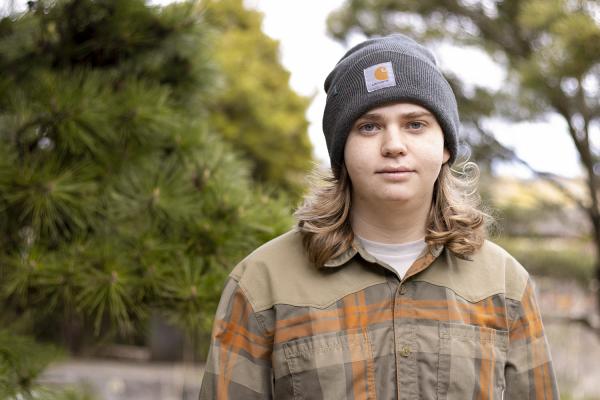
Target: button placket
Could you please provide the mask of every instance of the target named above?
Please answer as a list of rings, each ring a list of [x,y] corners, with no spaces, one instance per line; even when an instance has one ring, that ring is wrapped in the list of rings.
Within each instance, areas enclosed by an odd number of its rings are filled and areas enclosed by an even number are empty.
[[[396,379],[398,387],[398,399],[400,400],[417,398],[418,393],[417,370],[416,364],[417,360],[415,351],[416,347],[416,336],[414,319],[410,308],[402,309],[403,305],[407,303],[409,299],[410,287],[406,287],[403,280],[397,288],[395,292],[393,322],[394,327],[396,370],[397,375]]]

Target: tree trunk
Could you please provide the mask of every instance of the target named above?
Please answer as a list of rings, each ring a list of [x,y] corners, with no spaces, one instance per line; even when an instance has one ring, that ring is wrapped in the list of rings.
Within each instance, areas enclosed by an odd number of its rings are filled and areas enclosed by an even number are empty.
[[[73,314],[74,313],[69,313],[64,319],[62,323],[62,334],[63,346],[69,350],[70,354],[75,355],[80,354],[83,348],[83,323],[80,318]]]
[[[600,320],[600,216],[596,215],[597,216],[590,218],[592,219],[596,256],[595,271],[594,275],[595,281],[593,285],[593,289],[595,292],[598,317]]]

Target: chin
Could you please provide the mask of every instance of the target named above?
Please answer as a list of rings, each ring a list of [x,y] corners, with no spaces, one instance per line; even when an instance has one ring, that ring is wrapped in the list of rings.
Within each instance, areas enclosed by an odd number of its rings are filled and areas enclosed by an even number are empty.
[[[400,203],[410,201],[414,196],[408,195],[410,194],[391,193],[387,193],[379,197],[380,201],[390,202],[396,202]]]
[[[369,203],[374,204],[378,202],[383,203],[397,202],[402,203],[410,201],[415,198],[415,194],[405,188],[389,188],[391,187],[384,188],[371,186],[362,191],[359,196]]]

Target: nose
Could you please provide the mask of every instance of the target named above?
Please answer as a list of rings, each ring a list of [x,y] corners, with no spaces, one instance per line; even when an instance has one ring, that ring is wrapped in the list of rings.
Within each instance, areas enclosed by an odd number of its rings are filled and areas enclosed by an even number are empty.
[[[383,156],[388,157],[393,157],[402,154],[406,154],[407,149],[404,137],[402,131],[398,127],[391,123],[386,129],[382,137],[381,152]]]

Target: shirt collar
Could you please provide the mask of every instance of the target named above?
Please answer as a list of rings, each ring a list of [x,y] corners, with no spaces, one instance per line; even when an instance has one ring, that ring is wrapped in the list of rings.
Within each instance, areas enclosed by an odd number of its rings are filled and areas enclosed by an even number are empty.
[[[338,256],[330,258],[327,262],[324,263],[323,267],[339,267],[345,264],[353,258],[358,253],[365,260],[372,263],[377,263],[377,260],[371,254],[367,252],[358,238],[354,236],[352,245]],[[407,273],[408,274],[412,275],[424,269],[434,260],[440,255],[444,247],[443,245],[437,245],[430,248],[430,246],[426,246],[417,258],[417,260]]]

